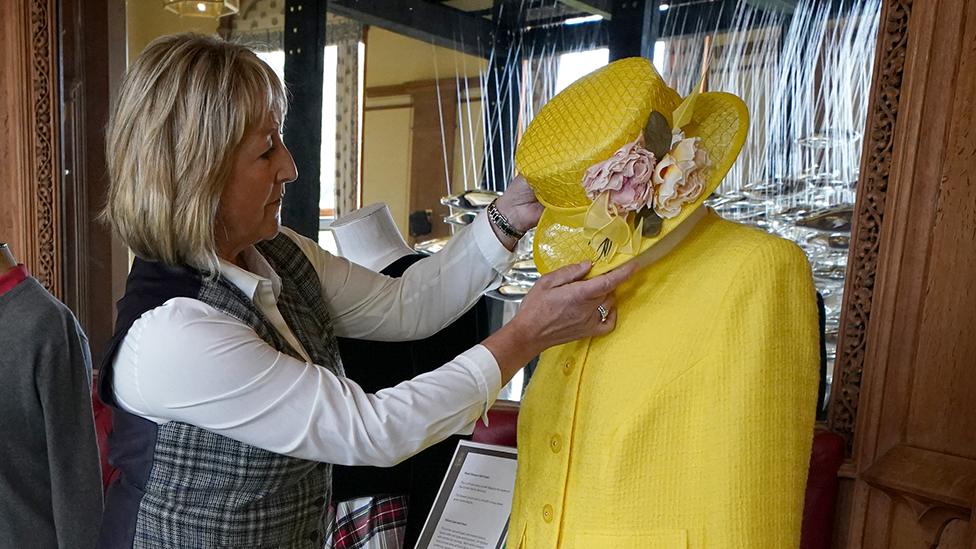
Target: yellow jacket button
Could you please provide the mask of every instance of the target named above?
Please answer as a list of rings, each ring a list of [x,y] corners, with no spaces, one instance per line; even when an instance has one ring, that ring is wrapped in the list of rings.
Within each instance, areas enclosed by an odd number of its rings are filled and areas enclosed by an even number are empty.
[[[551,523],[554,517],[554,511],[552,505],[546,504],[543,508],[543,518],[546,523]]]
[[[561,448],[561,438],[557,433],[550,438],[550,448],[553,453],[558,453]]]
[[[570,375],[574,367],[574,361],[571,359],[567,359],[562,366],[562,370],[565,375]]]

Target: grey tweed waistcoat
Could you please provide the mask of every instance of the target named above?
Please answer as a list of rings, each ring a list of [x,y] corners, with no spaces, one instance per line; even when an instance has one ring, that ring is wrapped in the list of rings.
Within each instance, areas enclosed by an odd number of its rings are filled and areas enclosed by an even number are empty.
[[[212,281],[195,270],[136,260],[128,278],[125,296],[120,300],[116,334],[102,365],[99,394],[113,409],[113,431],[110,441],[111,463],[121,472],[108,491],[99,547],[161,548],[166,547],[251,547],[322,548],[330,496],[331,466],[273,453],[176,420],[159,425],[119,409],[111,396],[112,362],[118,345],[137,317],[175,297],[192,297],[210,305],[253,329],[257,336],[281,352],[299,357],[246,295],[222,277]],[[278,307],[284,319],[313,361],[339,375],[343,373],[330,318],[314,268],[294,242],[283,234],[256,247],[283,281]]]

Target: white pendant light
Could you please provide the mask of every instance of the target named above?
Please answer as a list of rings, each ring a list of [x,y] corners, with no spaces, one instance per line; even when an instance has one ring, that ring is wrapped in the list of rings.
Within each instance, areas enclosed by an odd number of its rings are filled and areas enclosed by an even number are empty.
[[[239,0],[164,0],[164,8],[181,16],[218,18],[223,16],[237,13],[239,9]]]

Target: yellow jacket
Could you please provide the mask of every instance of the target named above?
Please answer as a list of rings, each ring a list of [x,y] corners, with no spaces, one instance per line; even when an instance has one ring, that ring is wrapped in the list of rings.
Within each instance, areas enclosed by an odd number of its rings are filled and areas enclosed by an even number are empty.
[[[798,546],[818,384],[818,316],[810,269],[804,254],[793,243],[723,220],[710,211],[673,251],[636,275],[617,291],[618,325],[612,335],[558,346],[544,353],[523,402],[518,425],[518,470],[508,548],[717,549],[723,548],[780,549]]]

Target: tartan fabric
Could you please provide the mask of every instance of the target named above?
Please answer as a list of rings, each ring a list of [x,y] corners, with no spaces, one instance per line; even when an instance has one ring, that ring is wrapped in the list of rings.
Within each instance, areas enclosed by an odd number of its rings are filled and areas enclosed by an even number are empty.
[[[404,532],[407,521],[407,508],[408,498],[402,494],[385,496],[365,497],[337,502],[330,507],[330,517],[324,549],[401,549],[404,545]]]
[[[331,478],[331,465],[292,458],[260,449],[182,422],[170,422],[158,427],[151,471],[140,503],[133,546],[141,548],[172,547],[277,547],[321,549],[324,542]],[[287,236],[280,235],[271,241],[259,244],[258,249],[283,281],[278,306],[283,317],[314,362],[342,376],[342,369],[329,316],[314,269],[301,251]],[[197,298],[249,326],[266,342],[289,355],[298,356],[244,293],[221,277],[215,280],[203,279]]]

